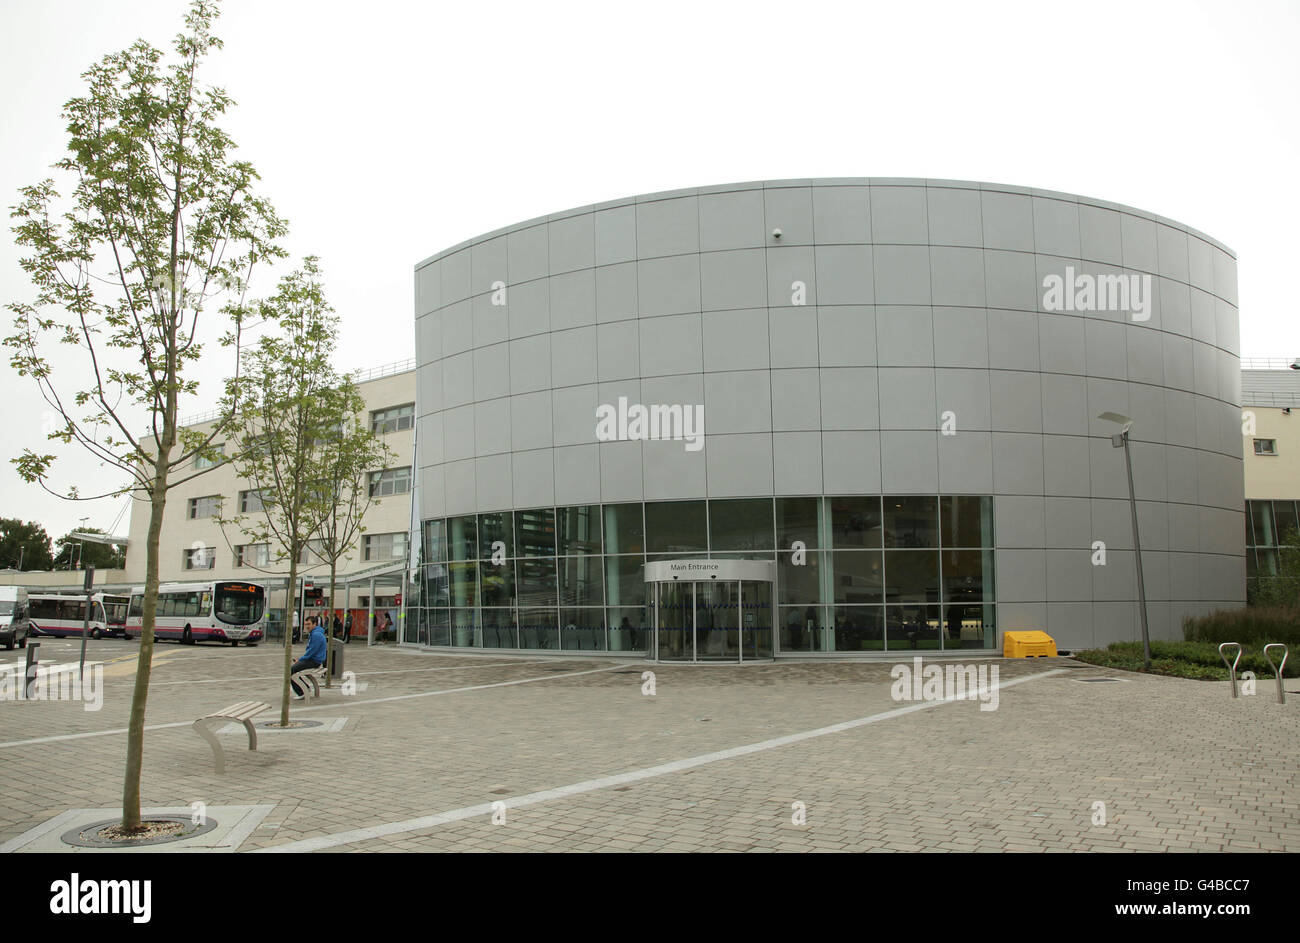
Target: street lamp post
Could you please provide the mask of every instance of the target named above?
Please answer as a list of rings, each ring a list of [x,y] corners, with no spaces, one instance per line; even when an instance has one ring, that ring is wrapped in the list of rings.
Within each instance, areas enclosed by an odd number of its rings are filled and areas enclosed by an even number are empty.
[[[84,553],[84,538],[78,542],[77,569],[81,569]],[[83,531],[84,533],[85,523],[90,517],[83,517],[79,519]]]
[[[1112,447],[1124,449],[1129,494],[1140,611],[1140,618],[1143,646],[1144,670],[1149,671],[1151,661],[1147,611],[1139,534],[1138,517],[1133,478],[1129,440],[1133,420],[1121,414],[1110,412],[1099,414],[1098,419],[1117,423],[1121,425],[1121,431],[1111,435]]]

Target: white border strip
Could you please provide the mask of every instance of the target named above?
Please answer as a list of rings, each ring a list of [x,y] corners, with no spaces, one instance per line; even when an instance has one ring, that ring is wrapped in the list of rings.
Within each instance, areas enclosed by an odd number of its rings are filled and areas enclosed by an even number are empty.
[[[921,702],[852,720],[742,746],[700,755],[654,766],[500,800],[508,808],[516,808],[657,777],[777,748],[811,739],[842,732],[966,698],[954,696],[940,700]],[[494,802],[487,802],[420,818],[341,832],[254,850],[254,853],[296,853],[316,851],[376,838],[428,829],[445,824],[493,813]],[[998,683],[992,688],[1000,690],[1022,683],[1064,673],[1067,669],[1055,669]]]

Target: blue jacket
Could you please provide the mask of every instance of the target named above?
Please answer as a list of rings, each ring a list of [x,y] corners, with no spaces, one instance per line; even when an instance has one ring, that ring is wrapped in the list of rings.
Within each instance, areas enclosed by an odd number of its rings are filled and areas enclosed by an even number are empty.
[[[326,659],[327,649],[326,635],[323,628],[316,626],[310,633],[306,650],[303,657],[323,664]]]

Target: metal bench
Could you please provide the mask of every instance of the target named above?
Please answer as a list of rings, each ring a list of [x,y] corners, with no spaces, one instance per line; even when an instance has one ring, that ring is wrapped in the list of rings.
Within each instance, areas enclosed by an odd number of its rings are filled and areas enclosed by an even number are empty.
[[[320,686],[326,675],[326,667],[322,665],[315,668],[304,669],[291,675],[291,683],[296,682],[305,692],[309,689],[312,697],[320,698]]]
[[[257,747],[256,731],[251,718],[269,709],[270,704],[254,701],[247,701],[234,704],[194,721],[194,729],[209,743],[213,750],[217,775],[225,772],[224,755],[221,745],[215,734],[207,725],[207,721],[216,720],[241,722],[248,732],[250,751],[255,751]]]

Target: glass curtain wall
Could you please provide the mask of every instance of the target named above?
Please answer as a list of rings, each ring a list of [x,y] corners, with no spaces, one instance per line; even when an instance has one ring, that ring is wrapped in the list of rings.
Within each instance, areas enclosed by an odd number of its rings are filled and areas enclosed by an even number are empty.
[[[993,500],[985,496],[818,496],[587,505],[498,512],[425,521],[418,549],[422,579],[409,590],[419,635],[431,644],[458,647],[579,651],[645,652],[653,640],[643,565],[652,560],[694,558],[771,560],[776,563],[777,579],[768,599],[729,601],[728,605],[770,612],[773,631],[742,640],[747,652],[769,651],[773,640],[778,653],[859,652],[994,647]],[[740,642],[719,636],[725,646]]]

